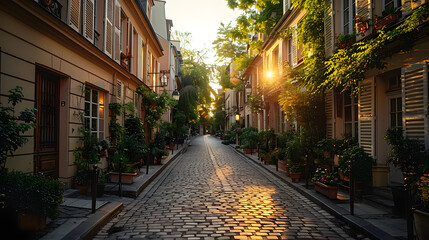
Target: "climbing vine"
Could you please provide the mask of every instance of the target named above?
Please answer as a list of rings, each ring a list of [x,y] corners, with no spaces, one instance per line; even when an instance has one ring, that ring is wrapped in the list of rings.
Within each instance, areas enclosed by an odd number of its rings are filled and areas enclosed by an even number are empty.
[[[340,49],[333,54],[330,59],[325,61],[326,69],[326,77],[324,82],[320,85],[318,89],[333,89],[339,87],[343,89],[350,89],[355,94],[359,91],[358,82],[363,80],[365,72],[370,69],[375,68],[381,69],[385,67],[386,62],[382,61],[388,56],[384,48],[387,43],[411,32],[418,28],[423,18],[429,16],[429,7],[423,6],[414,11],[402,24],[392,30],[388,31],[381,29],[378,33],[376,37],[369,39],[357,42],[347,49]]]

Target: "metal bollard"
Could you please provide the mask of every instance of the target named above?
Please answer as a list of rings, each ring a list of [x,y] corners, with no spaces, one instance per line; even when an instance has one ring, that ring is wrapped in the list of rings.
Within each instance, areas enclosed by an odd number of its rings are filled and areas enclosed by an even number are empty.
[[[120,158],[119,165],[119,180],[118,178],[119,190],[118,188],[119,192],[119,196],[122,197],[122,158]]]
[[[96,209],[96,202],[97,190],[98,174],[97,165],[93,165],[92,178],[91,192],[92,194],[92,213],[95,213]]]

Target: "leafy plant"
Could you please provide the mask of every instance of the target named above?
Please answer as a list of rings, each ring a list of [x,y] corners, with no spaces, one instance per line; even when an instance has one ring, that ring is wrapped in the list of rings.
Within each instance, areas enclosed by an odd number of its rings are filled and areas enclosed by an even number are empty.
[[[356,33],[354,32],[350,34],[342,34],[338,36],[337,41],[338,42],[344,42],[348,40],[356,37]]]
[[[249,128],[245,128],[242,130],[242,134],[240,136],[241,143],[244,147],[245,148],[256,149],[257,147],[259,137],[258,134],[258,129],[254,127],[247,127]]]
[[[133,164],[129,161],[130,160],[120,153],[115,153],[112,159],[112,172],[132,173],[134,173],[134,168]]]
[[[20,112],[18,116],[15,116],[15,109],[16,105],[22,101],[23,96],[22,91],[22,87],[18,86],[13,89],[9,90],[8,103],[11,103],[12,107],[3,106],[0,101],[0,139],[2,140],[2,144],[0,144],[0,171],[5,168],[6,160],[9,154],[13,157],[13,152],[23,145],[28,142],[27,138],[19,135],[31,129],[36,127],[35,120],[36,122],[36,114],[35,116],[36,109],[25,109],[24,111]]]
[[[327,169],[317,168],[312,179],[312,181],[317,182],[315,181],[322,183],[326,185],[335,186],[339,185],[338,184],[339,179],[338,178],[338,173],[329,173]]]
[[[403,173],[410,174],[410,179],[413,183],[417,181],[417,177],[421,175],[428,167],[429,151],[424,151],[424,146],[421,141],[410,139],[404,138],[403,131],[397,128],[391,128],[386,131],[385,140],[391,147],[391,152],[387,162],[394,165],[395,167],[399,167]]]
[[[109,148],[110,148],[110,142],[106,139],[104,139],[99,142],[99,146],[100,150],[105,150]]]
[[[46,216],[54,219],[58,217],[58,207],[63,201],[64,187],[62,183],[56,180],[44,178],[40,176],[30,175],[18,172],[12,172],[0,171],[0,193],[5,194],[4,203],[6,208],[13,210],[20,213],[32,214],[40,216]]]
[[[372,171],[373,159],[365,152],[363,148],[357,145],[352,145],[345,149],[342,153],[339,158],[339,168],[344,175],[349,176],[350,171],[353,166],[353,172],[356,179],[364,182],[368,184],[372,183]]]
[[[423,174],[420,178],[417,184],[418,186],[420,200],[423,205],[423,207],[425,210],[429,210],[429,174]]]

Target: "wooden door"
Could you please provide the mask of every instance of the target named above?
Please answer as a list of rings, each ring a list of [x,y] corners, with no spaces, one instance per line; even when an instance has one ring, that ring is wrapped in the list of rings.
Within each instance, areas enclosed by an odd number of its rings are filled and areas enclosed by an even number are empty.
[[[34,173],[41,173],[47,177],[58,178],[59,174],[58,161],[58,138],[59,100],[59,89],[60,77],[46,71],[38,71],[36,74],[36,96],[37,122],[35,144]]]

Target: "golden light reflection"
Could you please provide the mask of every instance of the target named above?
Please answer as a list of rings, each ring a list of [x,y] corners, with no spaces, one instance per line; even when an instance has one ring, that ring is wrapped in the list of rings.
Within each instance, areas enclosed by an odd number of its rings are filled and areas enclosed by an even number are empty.
[[[274,77],[273,76],[273,72],[272,71],[268,71],[267,73],[267,77],[270,78]]]

